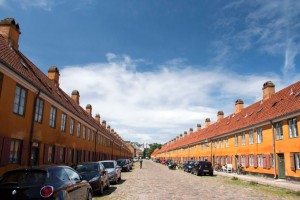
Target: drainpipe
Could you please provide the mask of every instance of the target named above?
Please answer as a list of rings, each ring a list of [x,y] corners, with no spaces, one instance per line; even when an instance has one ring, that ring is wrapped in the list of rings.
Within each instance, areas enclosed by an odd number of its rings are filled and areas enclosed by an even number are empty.
[[[35,115],[35,111],[37,99],[38,98],[40,94],[40,90],[37,91],[39,92],[35,95],[33,108],[32,113],[31,127],[30,130],[30,136],[29,140],[30,140],[29,146],[30,144],[29,149],[28,162],[30,166],[31,167],[32,167],[31,156],[32,152],[32,148],[34,135],[34,131]]]
[[[275,152],[276,154],[275,143],[275,138],[274,125],[272,121],[270,121],[270,122],[272,126],[272,142],[273,156],[274,170],[274,179],[277,179],[276,168],[276,156]]]

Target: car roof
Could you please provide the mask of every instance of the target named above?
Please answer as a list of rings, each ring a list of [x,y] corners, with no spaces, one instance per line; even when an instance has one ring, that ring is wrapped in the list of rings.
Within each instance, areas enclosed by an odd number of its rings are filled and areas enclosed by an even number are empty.
[[[72,168],[68,166],[54,165],[50,165],[48,166],[37,166],[27,167],[23,167],[11,170],[6,172],[7,173],[9,173],[21,171],[47,171],[49,169],[56,168],[60,168],[62,167],[67,168]]]

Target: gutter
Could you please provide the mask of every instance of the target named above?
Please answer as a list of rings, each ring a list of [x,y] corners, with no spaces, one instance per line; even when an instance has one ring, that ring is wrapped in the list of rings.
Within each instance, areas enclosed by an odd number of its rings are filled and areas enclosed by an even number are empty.
[[[277,179],[276,166],[276,151],[275,140],[275,136],[274,125],[271,119],[270,123],[272,126],[272,145],[273,155],[274,171],[274,179]]]

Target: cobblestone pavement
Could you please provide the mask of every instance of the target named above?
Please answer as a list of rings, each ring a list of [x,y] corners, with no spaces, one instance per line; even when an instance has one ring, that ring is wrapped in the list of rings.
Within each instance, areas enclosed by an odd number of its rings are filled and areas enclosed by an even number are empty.
[[[197,199],[226,199],[230,200],[241,199],[249,200],[256,199],[270,200],[293,199],[299,199],[299,195],[298,197],[277,196],[276,194],[257,189],[258,185],[254,187],[250,185],[236,184],[229,183],[230,178],[221,176],[198,176],[187,173],[180,170],[169,170],[166,166],[153,162],[150,160],[144,160],[142,169],[139,169],[138,163],[135,163],[134,169],[130,172],[122,172],[122,182],[116,185],[111,185],[110,189],[105,191],[103,196],[93,198],[93,200],[101,199],[106,200],[150,200],[162,199],[179,200],[186,199],[190,200]]]

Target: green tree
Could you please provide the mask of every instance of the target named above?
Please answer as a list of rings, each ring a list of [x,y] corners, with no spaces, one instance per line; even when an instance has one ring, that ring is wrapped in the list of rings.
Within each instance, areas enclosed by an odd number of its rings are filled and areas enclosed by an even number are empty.
[[[157,143],[153,143],[150,147],[146,153],[146,157],[149,157],[150,158],[152,153],[153,153],[154,150],[158,148],[159,150],[162,146],[162,145]]]

